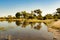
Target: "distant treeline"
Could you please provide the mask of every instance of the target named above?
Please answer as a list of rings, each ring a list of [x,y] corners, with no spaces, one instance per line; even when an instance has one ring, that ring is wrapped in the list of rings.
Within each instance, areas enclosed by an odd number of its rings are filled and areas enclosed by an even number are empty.
[[[40,20],[51,19],[60,19],[60,8],[57,8],[55,13],[53,14],[48,14],[44,16],[40,15],[42,14],[42,11],[39,9],[38,9],[31,11],[31,13],[25,11],[17,12],[14,17],[10,15],[7,16],[9,17],[0,17],[0,19],[36,19]]]

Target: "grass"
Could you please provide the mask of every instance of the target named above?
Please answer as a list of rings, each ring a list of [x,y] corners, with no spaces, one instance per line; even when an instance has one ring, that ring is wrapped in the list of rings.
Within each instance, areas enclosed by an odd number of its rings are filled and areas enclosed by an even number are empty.
[[[0,19],[0,21],[22,21],[33,22],[49,22],[54,21],[50,19],[44,20],[32,19]]]

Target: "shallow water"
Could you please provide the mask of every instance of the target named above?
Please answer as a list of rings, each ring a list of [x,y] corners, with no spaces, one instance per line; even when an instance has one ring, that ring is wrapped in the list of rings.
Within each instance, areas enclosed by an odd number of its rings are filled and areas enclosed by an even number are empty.
[[[4,22],[0,22],[0,40],[8,40],[6,39],[11,40],[53,40],[53,33],[48,31],[48,29],[47,25],[46,25],[43,23],[30,23],[17,21],[16,22],[12,22],[2,21]]]

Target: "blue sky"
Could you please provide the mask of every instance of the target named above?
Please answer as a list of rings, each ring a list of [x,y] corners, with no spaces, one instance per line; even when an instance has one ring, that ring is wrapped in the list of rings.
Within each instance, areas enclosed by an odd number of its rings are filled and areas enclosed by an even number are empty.
[[[48,13],[52,13],[56,11],[55,9],[60,7],[60,0],[0,0],[0,16],[4,16],[13,15],[13,16],[17,13],[15,12],[25,11],[29,12],[36,9],[41,9],[42,13],[42,15],[46,15]]]

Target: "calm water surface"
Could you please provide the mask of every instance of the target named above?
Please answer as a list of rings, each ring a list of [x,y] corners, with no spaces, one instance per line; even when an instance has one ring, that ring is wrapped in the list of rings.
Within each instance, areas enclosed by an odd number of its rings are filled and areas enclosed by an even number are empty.
[[[0,22],[0,40],[9,40],[7,39],[12,40],[53,40],[53,33],[48,31],[48,30],[47,26],[43,23],[30,23],[17,21],[16,22],[12,22],[2,21],[4,22]]]

